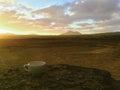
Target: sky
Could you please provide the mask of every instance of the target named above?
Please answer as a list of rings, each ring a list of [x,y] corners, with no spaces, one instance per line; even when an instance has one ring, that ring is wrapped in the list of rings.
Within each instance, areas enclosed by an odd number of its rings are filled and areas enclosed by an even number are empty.
[[[69,31],[78,31],[82,34],[93,34],[97,33],[114,32],[119,32],[120,30],[120,0],[0,0],[0,34],[9,33],[18,34],[22,34],[26,35],[30,34],[47,35],[59,35],[62,33]]]

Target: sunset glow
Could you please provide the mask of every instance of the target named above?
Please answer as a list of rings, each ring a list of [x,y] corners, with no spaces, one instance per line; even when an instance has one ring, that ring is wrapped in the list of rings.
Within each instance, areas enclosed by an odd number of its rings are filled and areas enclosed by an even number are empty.
[[[49,35],[58,35],[67,31],[78,31],[83,34],[92,34],[97,33],[112,32],[116,32],[120,31],[120,0],[42,0],[38,1],[30,0],[0,0],[0,33],[2,34],[6,33],[23,34],[30,34]]]
[[[0,34],[11,33],[9,31],[0,29]]]

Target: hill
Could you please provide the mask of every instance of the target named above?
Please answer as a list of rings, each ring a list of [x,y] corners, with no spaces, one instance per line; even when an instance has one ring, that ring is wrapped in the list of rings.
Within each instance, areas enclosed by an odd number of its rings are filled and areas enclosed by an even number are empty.
[[[37,35],[33,34],[27,35],[17,35],[8,33],[6,34],[0,34],[0,39],[41,39],[39,38],[43,39],[42,38],[50,39],[67,38],[78,39],[76,38],[83,39],[98,39],[102,40],[100,39],[105,40],[103,39],[107,40],[105,39],[117,40],[115,39],[119,40],[120,38],[120,32],[114,32],[106,33],[92,34],[81,34],[80,32],[76,31],[70,31],[66,32],[62,34],[57,36],[55,35]]]
[[[80,35],[81,33],[77,31],[68,31],[62,34],[60,35]]]

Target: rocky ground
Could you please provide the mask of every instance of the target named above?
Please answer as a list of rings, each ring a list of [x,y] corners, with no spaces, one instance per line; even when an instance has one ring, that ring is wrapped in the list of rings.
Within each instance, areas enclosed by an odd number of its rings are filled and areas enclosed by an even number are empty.
[[[111,78],[111,74],[110,73],[106,71],[93,68],[88,68],[76,66],[64,64],[59,64],[57,65],[46,65],[46,69],[44,73],[39,77],[34,77],[28,72],[27,72],[20,67],[16,68],[10,68],[6,71],[2,73],[1,72],[0,83],[0,90],[120,90],[119,86],[119,82]]]

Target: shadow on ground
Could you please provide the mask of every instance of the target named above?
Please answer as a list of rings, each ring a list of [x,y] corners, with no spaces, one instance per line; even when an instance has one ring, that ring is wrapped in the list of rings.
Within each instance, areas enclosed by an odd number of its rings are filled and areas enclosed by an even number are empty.
[[[87,68],[83,67],[75,66],[64,64],[61,64],[57,65],[46,65],[46,69],[44,73],[39,77],[34,77],[29,73],[23,70],[23,68],[11,68],[7,70],[7,71],[3,73],[0,79],[0,90],[118,90],[120,89],[118,86],[120,85],[119,82],[120,81],[117,81],[112,78],[110,73],[106,71],[93,68]]]

